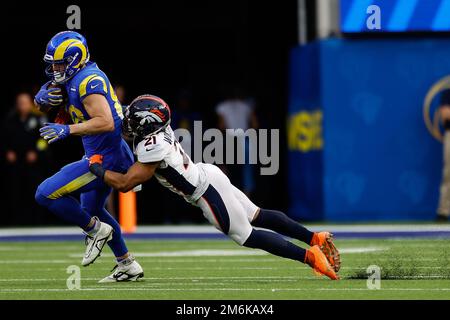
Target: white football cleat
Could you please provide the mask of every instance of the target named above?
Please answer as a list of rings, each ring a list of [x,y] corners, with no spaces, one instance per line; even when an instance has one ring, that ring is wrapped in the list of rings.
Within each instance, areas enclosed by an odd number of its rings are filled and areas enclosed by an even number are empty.
[[[86,246],[86,250],[85,255],[82,260],[82,265],[87,266],[93,263],[100,255],[102,250],[106,243],[112,239],[113,229],[110,225],[102,222],[96,217],[94,217],[100,225],[97,232],[95,234],[91,235],[86,234],[85,242]]]
[[[113,269],[113,273],[109,276],[99,281],[99,283],[123,282],[130,281],[138,281],[139,279],[144,277],[144,273],[142,268],[139,263],[135,261],[134,257],[130,255],[129,257],[119,262]]]

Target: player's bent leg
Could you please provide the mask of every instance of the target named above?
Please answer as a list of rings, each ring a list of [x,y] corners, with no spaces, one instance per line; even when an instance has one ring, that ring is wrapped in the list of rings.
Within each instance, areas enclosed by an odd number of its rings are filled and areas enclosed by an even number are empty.
[[[340,268],[340,257],[339,252],[333,243],[333,236],[328,232],[314,233],[290,218],[281,211],[270,210],[259,208],[240,190],[233,186],[233,193],[236,198],[241,204],[244,209],[251,224],[256,227],[272,230],[278,233],[301,241],[311,246],[318,245],[326,256],[330,264],[334,267],[336,272],[338,272]]]
[[[254,218],[258,208],[244,195],[230,183],[229,179],[215,166],[205,166],[205,171],[208,177],[210,184],[207,190],[199,200],[197,204],[202,210],[206,218],[219,229],[240,245],[252,248],[261,249],[278,256],[295,260],[309,265],[317,272],[326,275],[332,279],[338,278],[324,254],[316,249],[312,250],[306,250],[286,240],[279,234],[263,230],[257,230],[251,227],[250,221]],[[229,223],[223,223],[224,220]]]
[[[95,189],[81,194],[80,199],[81,199],[82,207],[87,211],[96,216],[104,223],[105,223],[113,229],[112,238],[108,243],[116,258],[118,265],[113,269],[114,273],[100,281],[101,282],[135,281],[143,277],[143,269],[135,259],[129,253],[121,232],[120,226],[114,217],[113,218],[105,208],[105,203],[108,196],[111,191],[111,188],[103,184]],[[93,254],[89,255],[88,251],[83,260],[83,263],[89,263],[90,259],[94,259],[91,263],[97,258],[93,258]]]
[[[240,190],[233,186],[232,188],[235,196],[241,204],[247,214],[249,220],[253,226],[261,228],[269,229],[281,234],[301,241],[309,245],[310,245],[313,238],[313,233],[303,226],[290,218],[287,215],[280,211],[259,208]]]
[[[108,244],[116,257],[121,257],[127,254],[128,250],[123,238],[121,231],[121,228],[117,221],[113,218],[105,208],[105,203],[108,196],[111,191],[111,188],[105,185],[101,185],[95,189],[82,193],[80,197],[82,208],[88,212],[92,215],[96,216],[103,222],[111,226],[114,231],[111,240]]]
[[[264,250],[274,255],[308,264],[315,272],[321,275],[325,275],[333,280],[337,280],[338,278],[334,269],[330,264],[327,259],[318,246],[315,246],[308,250],[306,250],[288,241],[278,234],[270,231],[253,229],[247,240],[242,245],[246,247]]]
[[[87,228],[91,221],[91,216],[85,211],[81,207],[79,203],[75,198],[70,195],[75,192],[80,188],[92,182],[96,177],[89,172],[88,165],[79,161],[70,164],[64,167],[54,175],[41,183],[36,190],[35,197],[37,203],[47,208],[53,213],[65,221],[78,226],[83,229]]]
[[[333,235],[329,232],[312,232],[283,213],[279,211],[262,209],[259,212],[251,223],[253,226],[272,230],[283,235],[299,240],[311,246],[317,245],[321,249],[337,273],[340,268],[340,254],[333,242]]]
[[[282,212],[273,210],[264,209],[260,208],[259,212],[251,223],[253,226],[272,230],[283,235],[299,240],[309,245],[310,245],[313,238],[313,233],[303,226],[290,218]]]
[[[93,218],[89,211],[85,210],[80,204],[72,195],[76,193],[85,192],[94,188],[103,183],[99,179],[89,172],[88,163],[88,159],[83,159],[65,166],[57,173],[43,182],[37,189],[35,197],[37,202],[46,207],[64,220],[77,225],[84,230],[87,236],[86,243],[87,247],[86,253],[90,258],[87,260],[83,259],[82,265],[87,265],[95,260],[99,255],[105,243],[111,239],[112,235],[112,227]]]
[[[96,259],[100,256],[104,246],[108,242],[112,240],[113,234],[113,228],[108,224],[100,221],[98,217],[94,217],[95,221],[93,228],[89,232],[85,232],[86,234],[85,242],[86,248],[81,264],[84,266],[87,266],[95,262]]]
[[[244,209],[251,224],[256,227],[272,230],[278,233],[301,241],[309,245],[311,245],[314,233],[290,218],[282,212],[278,211],[259,208],[241,191],[234,186],[232,187],[233,193]]]
[[[323,253],[319,254],[314,251],[308,255],[306,250],[297,246],[286,240],[279,234],[263,230],[259,230],[253,229],[250,223],[250,214],[246,211],[254,211],[258,207],[249,205],[245,207],[241,202],[228,178],[219,170],[212,167],[207,167],[206,170],[210,184],[207,190],[199,200],[197,204],[202,210],[206,218],[219,229],[226,234],[238,244],[251,248],[261,249],[278,256],[295,260],[303,263],[307,263],[317,271],[328,276],[333,279],[337,279],[336,275]],[[309,261],[305,258],[309,256]],[[253,219],[253,212],[251,216]]]
[[[320,250],[318,246],[315,246],[308,250],[303,249],[288,241],[278,234],[273,232],[253,229],[250,235],[243,245],[245,247],[261,249],[278,256],[305,263],[312,267],[315,272],[319,274],[328,276],[330,279],[337,280],[338,278],[333,268],[329,263],[326,257]]]

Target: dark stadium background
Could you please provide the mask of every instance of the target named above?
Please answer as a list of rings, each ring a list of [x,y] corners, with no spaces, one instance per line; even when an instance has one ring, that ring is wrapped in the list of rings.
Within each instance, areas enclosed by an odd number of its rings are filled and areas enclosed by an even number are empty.
[[[206,126],[215,126],[214,108],[232,86],[239,86],[256,99],[257,113],[262,128],[281,128],[280,170],[277,176],[258,177],[256,191],[252,200],[263,206],[285,210],[287,206],[285,129],[288,87],[288,50],[297,44],[296,19],[296,1],[263,2],[259,1],[188,1],[184,2],[162,1],[103,3],[93,1],[77,3],[81,9],[81,33],[86,36],[92,58],[106,73],[113,84],[123,84],[127,90],[128,99],[143,93],[151,93],[166,99],[176,113],[175,97],[180,89],[187,88],[192,91],[194,108],[206,116]],[[23,90],[30,90],[46,81],[42,59],[47,42],[56,33],[66,29],[66,8],[70,3],[15,3],[2,4],[1,33],[3,57],[2,70],[3,76],[0,115],[3,119],[13,106],[15,94]],[[198,222],[204,221],[200,209],[193,212],[183,200],[171,195],[154,181],[146,184],[138,197],[138,223],[163,223],[168,215],[174,215]],[[80,138],[71,138],[52,147],[53,157],[48,169],[52,173],[68,162],[80,159],[83,153]],[[13,215],[15,219],[0,219],[0,224],[61,223],[59,219],[47,212],[23,212],[17,207],[10,212],[3,212],[4,217]],[[9,182],[2,178],[2,188],[8,188]],[[8,202],[2,191],[2,203]],[[174,204],[181,212],[172,212]],[[22,197],[33,197],[33,194],[26,194]]]

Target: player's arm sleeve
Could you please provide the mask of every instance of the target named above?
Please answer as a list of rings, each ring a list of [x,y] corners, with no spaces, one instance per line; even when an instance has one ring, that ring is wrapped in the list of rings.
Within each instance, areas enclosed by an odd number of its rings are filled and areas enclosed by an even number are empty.
[[[78,90],[79,88],[79,93],[80,99],[81,101],[88,96],[92,94],[100,94],[106,96],[107,96],[108,92],[108,86],[107,81],[103,76],[99,75],[91,75],[86,77],[83,81],[81,81]]]
[[[127,192],[151,178],[159,164],[158,162],[143,164],[145,163],[136,162],[129,168],[126,174],[123,174],[109,170],[105,171],[104,179],[105,183],[117,190],[123,192]]]

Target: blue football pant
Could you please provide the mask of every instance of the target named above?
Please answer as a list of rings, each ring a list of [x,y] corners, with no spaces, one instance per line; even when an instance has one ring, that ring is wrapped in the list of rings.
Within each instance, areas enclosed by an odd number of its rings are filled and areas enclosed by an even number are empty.
[[[117,258],[126,254],[128,250],[122,236],[120,226],[116,220],[111,216],[105,208],[105,203],[108,196],[112,189],[89,171],[89,162],[87,158],[83,158],[82,160],[66,165],[58,172],[41,183],[37,189],[35,196],[36,201],[64,220],[72,224],[78,225],[80,228],[85,229],[93,216],[96,216],[102,221],[112,226],[114,230],[113,237],[108,244]],[[80,203],[75,199],[78,194],[80,197]]]

